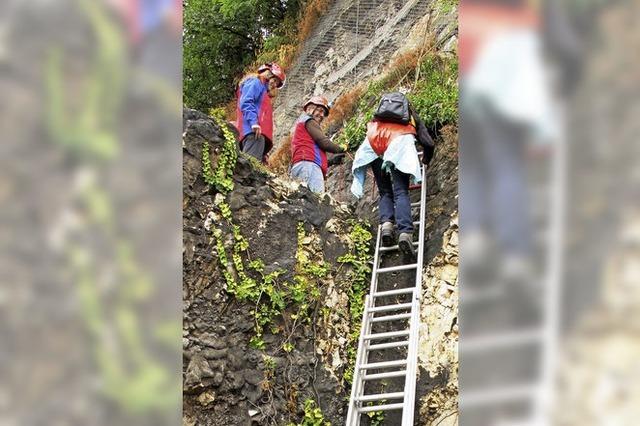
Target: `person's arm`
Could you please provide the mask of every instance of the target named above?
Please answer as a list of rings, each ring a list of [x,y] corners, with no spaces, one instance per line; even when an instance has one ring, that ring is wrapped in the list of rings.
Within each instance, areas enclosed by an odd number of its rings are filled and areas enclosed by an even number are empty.
[[[258,78],[250,78],[242,86],[239,100],[240,110],[243,116],[243,121],[251,127],[258,126],[258,102],[263,86],[261,82]]]
[[[313,139],[316,144],[325,152],[338,153],[344,152],[344,149],[338,145],[333,143],[322,131],[319,124],[315,120],[311,119],[304,124],[307,130]]]

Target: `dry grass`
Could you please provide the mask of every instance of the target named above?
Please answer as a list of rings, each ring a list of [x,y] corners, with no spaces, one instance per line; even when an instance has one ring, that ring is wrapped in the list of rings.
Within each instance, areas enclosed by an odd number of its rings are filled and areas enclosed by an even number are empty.
[[[300,47],[308,37],[322,15],[327,11],[333,0],[310,0],[304,9],[303,13],[304,15],[300,21],[297,30],[297,43]]]
[[[353,115],[360,100],[366,89],[366,85],[361,82],[355,87],[339,97],[335,100],[330,112],[330,114],[327,118],[326,125],[329,129],[334,129],[341,126],[343,122]]]
[[[277,174],[281,174],[282,175],[287,173],[291,159],[291,144],[292,136],[290,133],[278,147],[275,151],[274,154],[269,157],[269,166],[270,170]]]

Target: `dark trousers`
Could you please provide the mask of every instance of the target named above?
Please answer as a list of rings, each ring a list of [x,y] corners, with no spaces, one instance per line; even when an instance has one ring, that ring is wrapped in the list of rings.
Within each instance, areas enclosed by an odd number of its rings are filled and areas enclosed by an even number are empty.
[[[413,233],[413,225],[411,215],[411,204],[409,193],[410,175],[401,172],[393,168],[390,173],[382,171],[382,159],[378,158],[371,165],[373,171],[380,196],[379,203],[379,208],[380,222],[396,222],[399,233]]]
[[[240,143],[241,148],[242,152],[246,153],[257,159],[260,163],[264,161],[265,152],[265,137],[261,134],[257,139],[254,132],[248,134],[244,137]]]
[[[516,254],[527,255],[531,252],[531,234],[528,204],[528,188],[526,176],[527,166],[525,159],[526,133],[524,127],[507,121],[493,114],[487,114],[481,122],[469,113],[462,114],[459,150],[460,154],[460,221],[466,231],[487,230],[494,236],[503,251]]]

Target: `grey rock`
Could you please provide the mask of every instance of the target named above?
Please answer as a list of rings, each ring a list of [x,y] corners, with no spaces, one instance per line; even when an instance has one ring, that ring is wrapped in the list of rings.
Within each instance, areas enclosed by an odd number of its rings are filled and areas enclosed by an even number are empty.
[[[248,369],[243,371],[243,375],[246,382],[252,385],[257,386],[264,378],[264,376],[262,372],[258,370],[250,369]]]
[[[220,359],[226,357],[227,353],[228,353],[228,349],[224,348],[226,349],[205,349],[201,352],[204,357],[209,360],[215,360]]]

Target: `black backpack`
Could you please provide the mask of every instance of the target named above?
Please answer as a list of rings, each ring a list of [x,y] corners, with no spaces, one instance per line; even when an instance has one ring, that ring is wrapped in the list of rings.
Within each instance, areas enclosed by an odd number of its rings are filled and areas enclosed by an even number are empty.
[[[397,92],[393,92],[391,93],[386,93],[382,95],[378,108],[374,114],[374,118],[383,122],[390,122],[402,124],[407,124],[410,122],[411,118],[409,102],[404,94]]]

